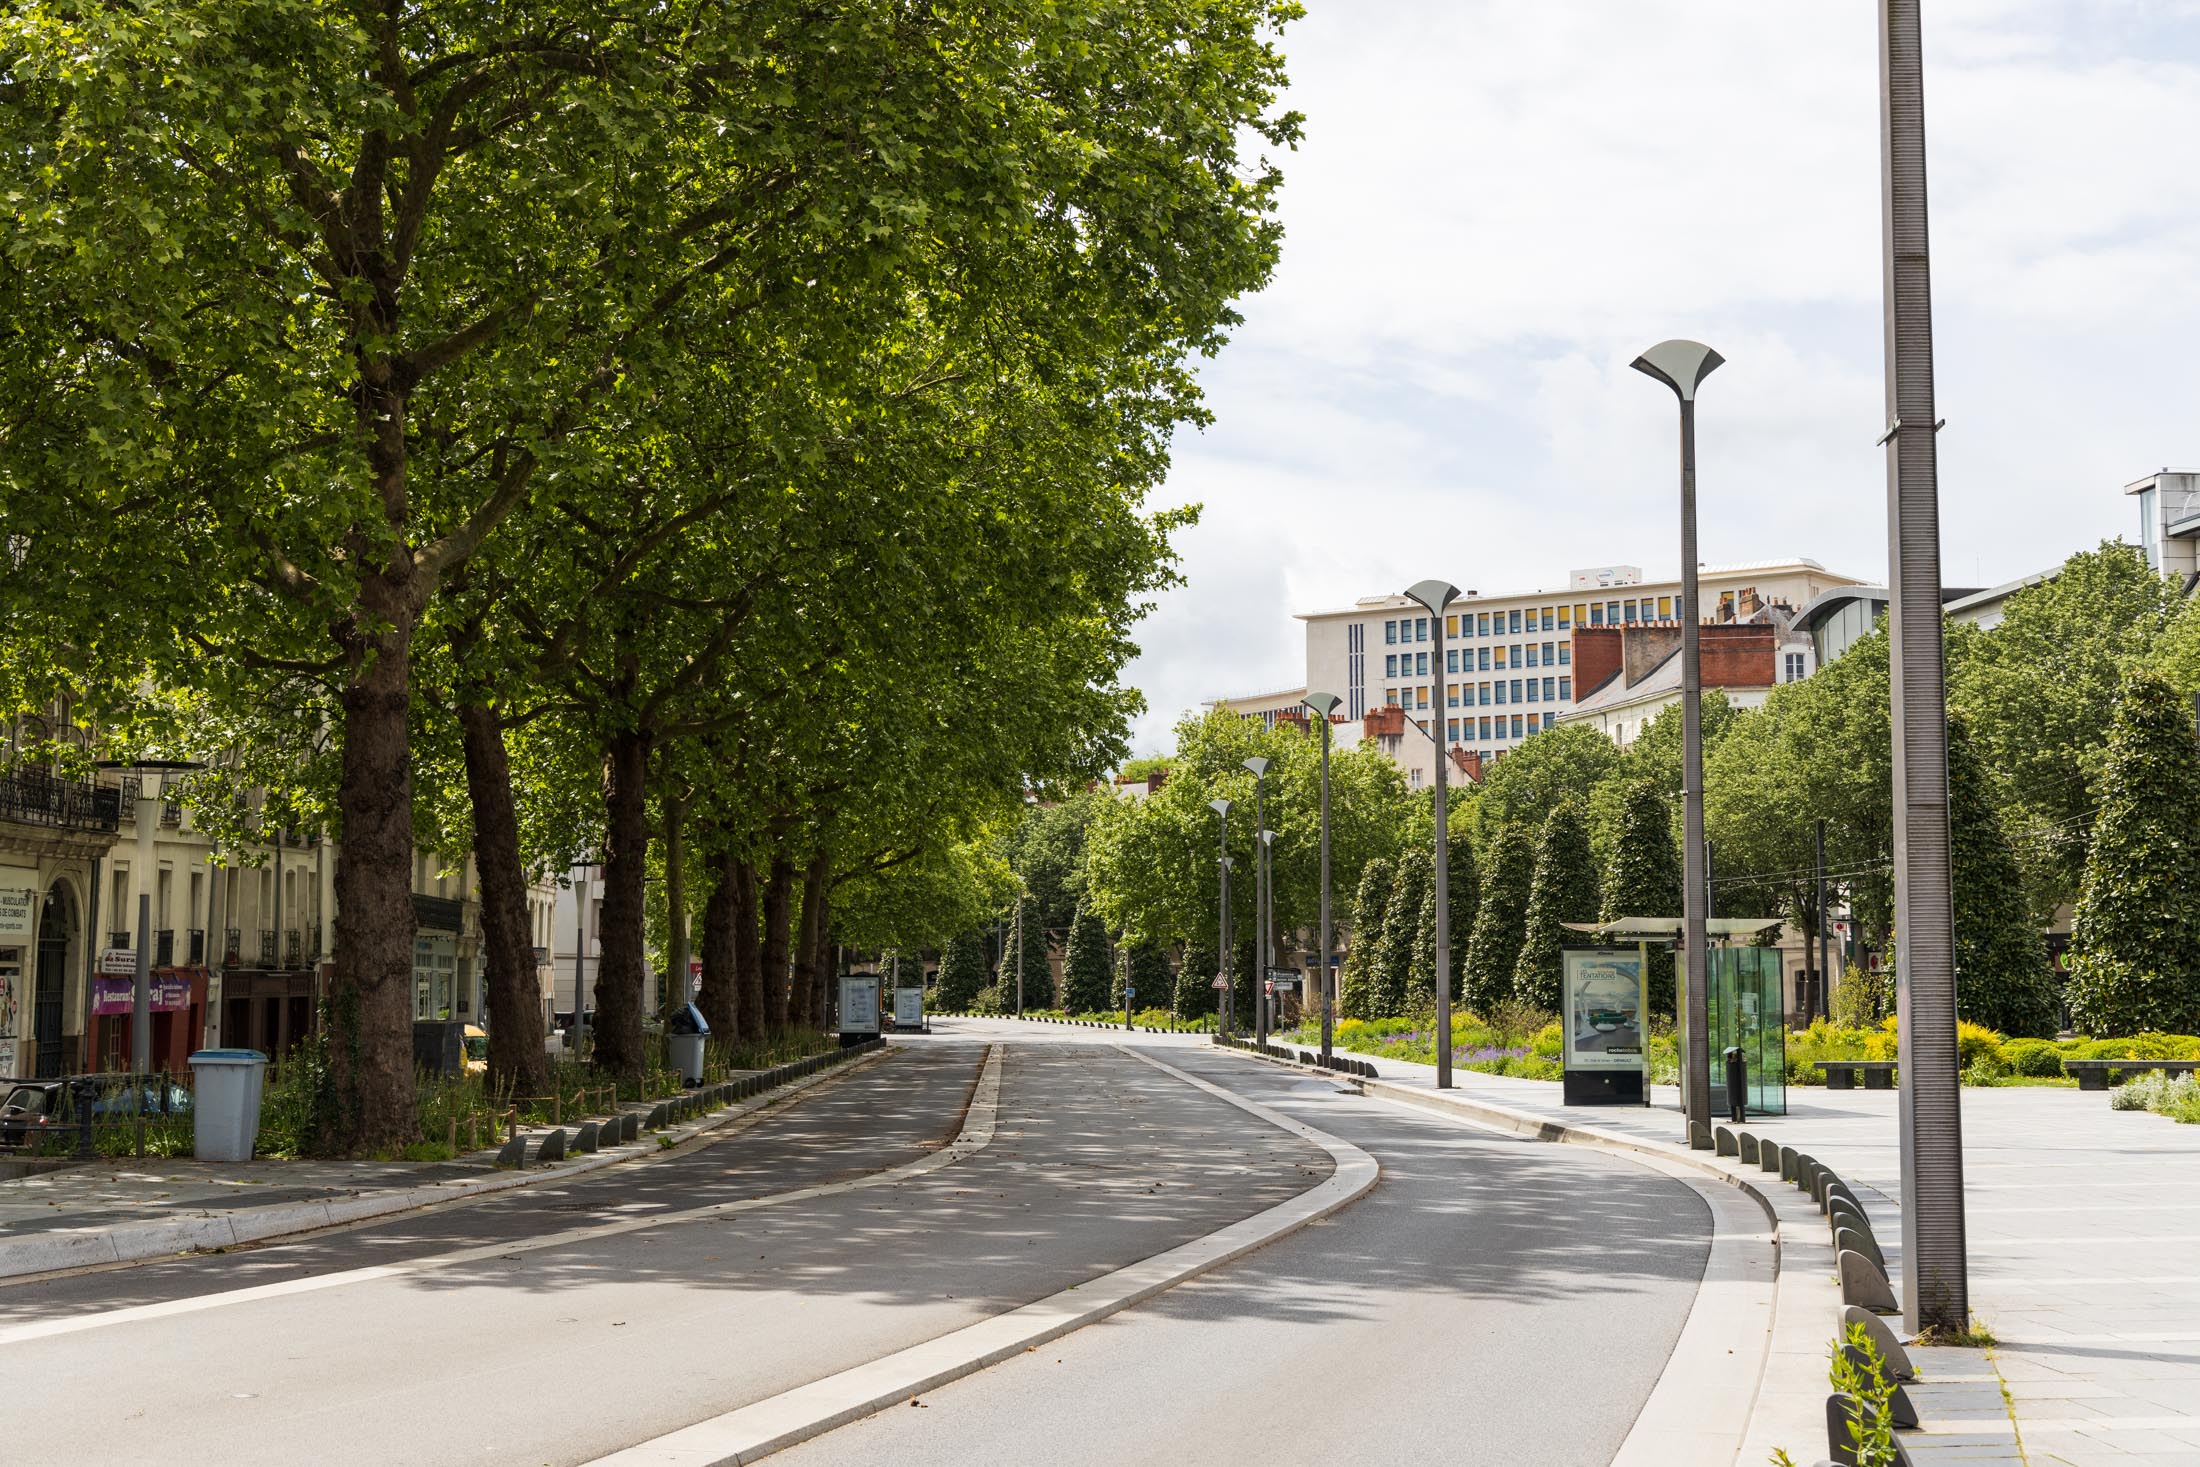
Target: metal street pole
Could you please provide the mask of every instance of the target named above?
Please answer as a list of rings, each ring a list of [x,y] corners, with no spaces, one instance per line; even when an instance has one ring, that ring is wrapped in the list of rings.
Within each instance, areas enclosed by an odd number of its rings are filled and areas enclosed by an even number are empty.
[[[1909,1329],[1966,1330],[1969,1320],[1953,951],[1942,603],[1926,161],[1919,0],[1881,0],[1881,51],[1884,313],[1888,478],[1896,955],[1899,1027],[1903,1304]]]
[[[1264,1043],[1280,1014],[1279,996],[1274,993],[1268,971],[1275,959],[1273,936],[1273,845],[1277,832],[1265,829],[1260,832],[1258,856],[1263,868],[1262,934],[1268,949],[1257,997],[1260,1008],[1261,1035]]]
[[[1266,917],[1266,858],[1264,799],[1265,774],[1270,766],[1269,759],[1256,756],[1244,760],[1243,767],[1255,775],[1256,786],[1255,879],[1255,912],[1256,928],[1254,984],[1252,990],[1255,1007],[1255,1043],[1265,1044],[1267,1040],[1267,1018],[1265,996],[1268,962],[1268,929]]]
[[[1014,967],[1015,977],[1015,1016],[1020,1019],[1024,1012],[1024,970],[1025,966],[1024,933],[1024,894],[1020,891],[1013,918]]]
[[[576,947],[574,969],[575,985],[573,1025],[572,1029],[574,1055],[578,1058],[586,1036],[586,961],[589,867],[584,861],[576,885]]]
[[[1227,848],[1227,824],[1231,803],[1227,798],[1218,798],[1208,803],[1218,816],[1218,858],[1219,886],[1218,953],[1216,978],[1225,980],[1218,994],[1218,1020],[1223,1037],[1229,1037],[1231,1015],[1230,1008],[1231,988],[1227,980],[1231,965],[1231,945],[1229,877],[1231,863]]]
[[[1337,695],[1324,692],[1310,692],[1303,702],[1320,721],[1319,882],[1318,915],[1319,937],[1317,980],[1320,986],[1321,1057],[1325,1068],[1332,1058],[1335,998],[1331,967],[1332,937],[1331,910],[1330,783],[1331,717],[1341,700]]]
[[[1443,697],[1437,697],[1432,718],[1432,736],[1436,749],[1434,792],[1435,973],[1436,1023],[1436,1087],[1452,1088],[1451,1002],[1449,960],[1448,866],[1447,813],[1449,742],[1442,725],[1446,707]],[[1433,625],[1432,667],[1438,680],[1435,686],[1442,692],[1446,608],[1462,594],[1456,587],[1440,579],[1430,579],[1411,587],[1405,594],[1429,611]]]
[[[1682,1073],[1684,1124],[1691,1146],[1709,1147],[1708,940],[1709,893],[1704,824],[1702,757],[1700,611],[1696,501],[1695,399],[1700,383],[1725,360],[1709,346],[1678,338],[1657,344],[1630,365],[1666,384],[1677,396],[1680,416],[1684,840],[1684,960],[1686,992],[1681,1014],[1684,1039]]]
[[[1828,913],[1825,868],[1825,842],[1826,820],[1821,817],[1815,823],[1815,905],[1817,916],[1817,950],[1819,978],[1817,987],[1815,1016],[1830,1019],[1830,923]],[[1813,1015],[1805,1014],[1806,1023]]]
[[[152,893],[154,882],[154,844],[161,803],[158,773],[141,770],[136,812],[136,848],[133,877],[137,890],[136,956],[132,1008],[132,1072],[141,1077],[151,1069],[151,1023],[150,962],[152,954]]]

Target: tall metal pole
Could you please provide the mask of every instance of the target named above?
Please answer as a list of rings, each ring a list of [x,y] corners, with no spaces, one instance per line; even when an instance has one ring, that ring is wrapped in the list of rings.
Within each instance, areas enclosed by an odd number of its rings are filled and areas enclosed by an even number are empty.
[[[1254,756],[1243,761],[1243,767],[1254,775],[1256,784],[1256,822],[1254,844],[1256,889],[1255,900],[1256,941],[1254,982],[1251,990],[1255,1007],[1254,1023],[1256,1043],[1265,1044],[1267,1040],[1267,1005],[1265,992],[1269,962],[1268,943],[1269,935],[1267,905],[1267,847],[1264,802],[1265,775],[1271,764],[1265,757]]]
[[[589,866],[583,862],[576,887],[576,948],[574,969],[575,983],[573,1031],[576,1058],[586,1036],[586,961]]]
[[[1884,321],[1890,562],[1896,957],[1898,985],[1904,1308],[1908,1328],[1961,1331],[1969,1324],[1953,951],[1939,524],[1920,0],[1881,0]]]
[[[1014,971],[1015,975],[1015,1017],[1022,1018],[1024,1011],[1024,982],[1025,954],[1024,920],[1025,896],[1020,891],[1013,918]]]
[[[1631,365],[1671,387],[1678,399],[1680,416],[1683,735],[1685,1000],[1681,1007],[1683,1039],[1682,1098],[1685,1128],[1692,1146],[1710,1147],[1708,927],[1709,903],[1703,805],[1700,616],[1696,500],[1695,398],[1701,381],[1724,362],[1718,353],[1696,341],[1670,340],[1648,350]]]
[[[1436,1085],[1438,1089],[1452,1088],[1451,1002],[1449,960],[1448,861],[1447,815],[1449,743],[1443,721],[1447,705],[1442,695],[1434,699],[1431,734],[1436,754],[1433,795],[1434,831],[1435,971],[1433,975],[1436,1006]],[[1443,681],[1446,608],[1461,595],[1459,589],[1439,578],[1416,584],[1404,593],[1430,612],[1433,636],[1432,666],[1438,679],[1435,686],[1440,695],[1447,688]]]
[[[1815,821],[1815,907],[1817,915],[1818,982],[1817,987],[1815,1013],[1805,1013],[1806,1024],[1812,1017],[1830,1018],[1830,922],[1828,912],[1825,867],[1825,842],[1826,820],[1821,817]]]
[[[1331,714],[1341,700],[1335,695],[1313,691],[1303,702],[1314,712],[1321,726],[1319,839],[1318,958],[1317,982],[1320,986],[1321,1022],[1321,1057],[1325,1067],[1332,1059],[1335,1001],[1331,964],[1332,942],[1330,822],[1330,786]]]
[[[1209,802],[1209,807],[1218,815],[1218,871],[1219,897],[1217,978],[1225,981],[1218,992],[1217,1010],[1220,1031],[1225,1039],[1230,1036],[1232,987],[1228,979],[1232,967],[1229,876],[1231,863],[1228,851],[1228,816],[1231,806],[1227,799],[1218,798]]]

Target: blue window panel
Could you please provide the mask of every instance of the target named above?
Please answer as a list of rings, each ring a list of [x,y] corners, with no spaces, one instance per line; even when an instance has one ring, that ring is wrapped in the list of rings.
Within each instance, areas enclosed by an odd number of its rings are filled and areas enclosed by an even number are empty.
[[[1478,613],[1476,618],[1477,626],[1477,635],[1484,637],[1491,635],[1490,614],[1486,613]]]
[[[1414,640],[1418,642],[1424,642],[1428,640],[1429,634],[1429,618],[1423,617],[1416,619]]]
[[[1397,640],[1397,624],[1395,620],[1385,620],[1385,644],[1395,644]]]
[[[1523,715],[1515,714],[1511,716],[1511,737],[1516,739],[1524,737],[1524,720]]]
[[[1500,705],[1507,703],[1507,685],[1502,679],[1495,683],[1496,694],[1495,702]]]
[[[1547,702],[1556,701],[1556,683],[1554,678],[1546,677],[1543,681],[1543,700]]]
[[[1535,703],[1540,701],[1540,693],[1538,679],[1526,679],[1527,702]]]
[[[1600,625],[1604,624],[1604,606],[1600,603],[1590,606],[1591,625]]]
[[[1561,700],[1570,700],[1572,696],[1572,678],[1563,676],[1558,679],[1558,693]]]
[[[1385,661],[1385,677],[1397,677],[1397,665],[1398,659],[1396,654],[1387,654]]]
[[[1523,701],[1522,690],[1522,680],[1516,679],[1510,681],[1512,702],[1517,704]]]
[[[1557,649],[1559,665],[1570,665],[1570,643],[1560,643]]]
[[[1446,648],[1446,673],[1455,673],[1459,671],[1459,650],[1455,648]]]

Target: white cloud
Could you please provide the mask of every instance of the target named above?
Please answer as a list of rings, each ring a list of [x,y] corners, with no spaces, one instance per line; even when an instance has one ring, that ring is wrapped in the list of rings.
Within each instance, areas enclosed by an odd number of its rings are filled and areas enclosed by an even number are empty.
[[[1672,399],[1625,364],[1664,335],[1698,335],[1729,357],[1701,405],[1704,557],[1715,562],[1804,553],[1863,577],[1884,569],[1878,130],[1876,29],[1872,9],[1693,0],[1515,5],[1486,0],[1317,0],[1286,40],[1307,145],[1286,161],[1285,256],[1272,289],[1245,303],[1246,328],[1205,375],[1217,426],[1181,444],[1166,499],[1205,502],[1205,521],[1182,544],[1189,579],[1141,629],[1146,654],[1131,671],[1152,702],[1139,745],[1161,747],[1177,713],[1217,694],[1286,686],[1303,678],[1303,636],[1290,615],[1439,573],[1487,591],[1552,584],[1576,564],[1677,565]],[[2133,525],[2122,483],[2160,464],[2200,461],[2191,409],[2200,381],[2200,2],[2175,0],[1943,0],[1926,14],[1946,580],[2006,580]]]

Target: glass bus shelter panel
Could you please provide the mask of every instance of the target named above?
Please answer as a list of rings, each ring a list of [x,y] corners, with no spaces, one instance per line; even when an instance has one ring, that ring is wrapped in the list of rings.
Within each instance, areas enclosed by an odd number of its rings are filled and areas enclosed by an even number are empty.
[[[1782,959],[1778,949],[1750,946],[1717,947],[1708,952],[1710,1013],[1711,1109],[1715,1118],[1731,1114],[1725,1083],[1725,1049],[1740,1046],[1748,1082],[1744,1110],[1749,1115],[1778,1116],[1787,1114]]]

